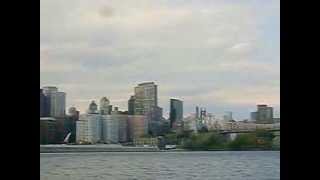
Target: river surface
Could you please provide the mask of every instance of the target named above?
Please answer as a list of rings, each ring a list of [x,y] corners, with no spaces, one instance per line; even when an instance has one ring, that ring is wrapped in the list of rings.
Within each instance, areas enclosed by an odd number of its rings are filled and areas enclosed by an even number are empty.
[[[41,180],[166,180],[170,179],[179,180],[276,180],[280,179],[280,151],[210,151],[208,152],[115,152],[93,153],[64,153],[40,154],[40,174]]]

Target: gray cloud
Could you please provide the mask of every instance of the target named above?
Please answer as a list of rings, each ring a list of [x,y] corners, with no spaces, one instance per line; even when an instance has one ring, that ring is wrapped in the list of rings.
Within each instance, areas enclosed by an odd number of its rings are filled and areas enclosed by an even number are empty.
[[[68,105],[75,105],[83,111],[91,99],[107,96],[123,109],[128,105],[126,101],[133,92],[133,87],[138,83],[145,81],[156,81],[159,86],[160,104],[168,112],[169,98],[173,96],[185,100],[186,112],[191,112],[196,104],[201,103],[209,109],[220,111],[224,109],[233,110],[242,118],[246,117],[241,110],[255,108],[255,103],[266,102],[279,107],[280,56],[279,49],[279,1],[273,1],[264,2],[258,1],[222,1],[218,0],[210,1],[149,1],[145,0],[131,1],[120,1],[110,0],[106,1],[70,0],[66,1],[58,0],[41,0],[40,49],[41,85],[57,85],[62,90],[67,91]]]

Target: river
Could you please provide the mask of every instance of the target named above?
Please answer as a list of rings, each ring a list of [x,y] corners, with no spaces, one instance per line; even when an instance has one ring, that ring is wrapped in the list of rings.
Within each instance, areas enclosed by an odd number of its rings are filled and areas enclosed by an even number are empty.
[[[276,180],[280,179],[280,151],[208,151],[206,152],[115,152],[93,153],[64,153],[40,154],[40,174],[41,180],[166,180],[170,179],[179,180]]]

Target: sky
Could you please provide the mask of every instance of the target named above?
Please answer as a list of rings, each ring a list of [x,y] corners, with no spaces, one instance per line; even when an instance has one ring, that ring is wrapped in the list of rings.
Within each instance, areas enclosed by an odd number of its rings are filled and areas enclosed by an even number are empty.
[[[118,106],[122,110],[127,110],[127,102],[138,83],[153,81],[158,85],[159,106],[164,109],[164,116],[168,117],[170,98],[178,98],[184,101],[184,116],[195,111],[195,106],[206,107],[207,111],[221,116],[226,111],[232,111],[235,119],[242,119],[249,118],[249,113],[256,110],[256,105],[263,103],[275,107],[277,116],[280,111],[280,4],[279,0],[176,0],[40,0],[40,87],[47,86],[57,86],[59,90],[67,93],[67,107],[74,106],[83,113],[88,107],[89,103],[94,99],[97,103],[104,96],[108,97],[114,106]]]

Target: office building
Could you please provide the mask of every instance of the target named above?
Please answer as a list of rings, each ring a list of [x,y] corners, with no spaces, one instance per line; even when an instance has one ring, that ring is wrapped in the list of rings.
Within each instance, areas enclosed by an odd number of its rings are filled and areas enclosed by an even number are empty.
[[[263,105],[257,105],[257,111],[252,113],[251,112],[251,116],[252,120],[254,117],[256,122],[258,124],[267,124],[274,123],[273,112],[273,107],[270,107],[266,105],[262,104]]]
[[[181,100],[175,99],[170,99],[170,118],[169,116],[170,122],[170,127],[174,129],[176,129],[178,124],[182,124],[181,123],[183,120],[183,102]]]
[[[47,101],[47,99],[43,92],[43,89],[40,89],[40,117],[48,117],[49,115]]]
[[[110,105],[110,102],[108,98],[104,97],[100,100],[100,114],[104,115],[111,114],[112,109],[112,105]]]
[[[135,110],[134,106],[135,108],[134,104],[135,106],[135,96],[131,96],[129,100],[128,101],[128,114],[130,115],[134,115]]]
[[[119,120],[118,116],[114,114],[115,115],[103,115],[101,116],[102,120],[102,138],[103,142],[111,144],[114,144],[119,142]]]
[[[79,114],[80,112],[74,107],[70,107],[68,111],[68,114],[65,119],[64,124],[65,131],[67,135],[70,133],[71,133],[70,138],[69,136],[69,141],[70,143],[74,143],[76,140],[76,123],[79,119]]]
[[[45,113],[45,115],[52,117],[59,117],[57,118],[65,117],[66,98],[66,94],[63,92],[59,92],[57,87],[47,86],[47,87],[43,87],[43,90],[42,90],[45,97],[45,110],[48,109],[48,114]]]
[[[83,114],[81,115],[80,115],[79,119],[76,123],[76,142],[81,144],[82,143],[96,144],[97,143],[102,141],[102,128],[101,115],[99,114]]]
[[[52,144],[56,143],[56,120],[55,118],[47,117],[42,117],[44,118],[40,118],[40,144]]]
[[[154,82],[149,82],[145,83],[142,83],[135,87],[134,91],[135,93],[134,97],[129,98],[132,100],[129,102],[134,102],[133,109],[134,107],[134,115],[146,115],[146,113],[150,111],[152,107],[158,106],[157,91],[157,84],[156,86]],[[129,107],[132,108],[132,106]]]
[[[200,118],[199,113],[199,108],[200,107],[196,106],[196,111],[195,118],[198,119]]]
[[[142,115],[129,115],[128,118],[128,137],[129,141],[133,141],[133,139],[139,138],[144,136],[148,134],[148,124],[146,116]]]
[[[98,107],[96,103],[94,102],[96,101],[92,101],[89,105],[89,107],[87,111],[87,114],[98,114]]]

